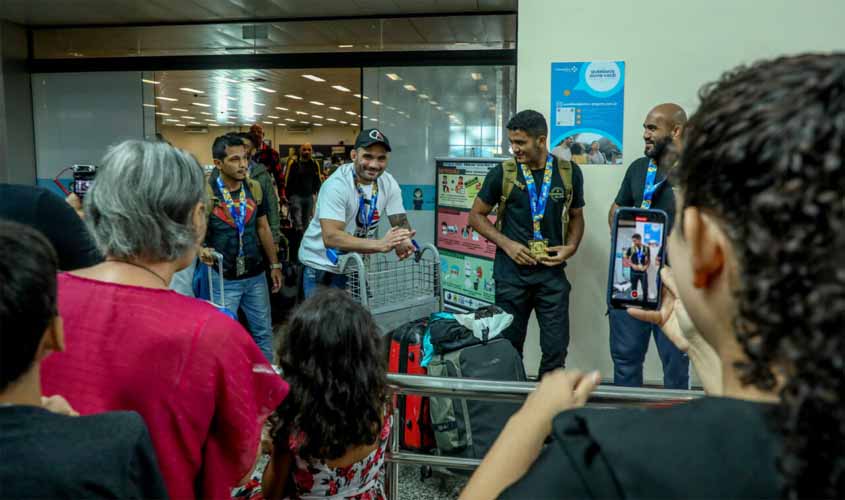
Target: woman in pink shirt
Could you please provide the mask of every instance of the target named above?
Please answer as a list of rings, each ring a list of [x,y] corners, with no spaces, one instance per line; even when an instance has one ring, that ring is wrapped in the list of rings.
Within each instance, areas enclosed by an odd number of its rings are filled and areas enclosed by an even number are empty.
[[[84,201],[86,220],[106,261],[96,266],[59,275],[59,311],[64,320],[67,350],[45,360],[42,373],[45,394],[62,394],[82,415],[112,410],[135,410],[143,416],[151,435],[168,491],[172,498],[229,498],[230,492],[251,469],[257,455],[262,424],[288,393],[288,386],[273,371],[246,330],[207,303],[168,290],[172,275],[192,262],[206,229],[204,177],[202,169],[191,154],[162,143],[127,141],[110,150],[97,173],[97,179]]]

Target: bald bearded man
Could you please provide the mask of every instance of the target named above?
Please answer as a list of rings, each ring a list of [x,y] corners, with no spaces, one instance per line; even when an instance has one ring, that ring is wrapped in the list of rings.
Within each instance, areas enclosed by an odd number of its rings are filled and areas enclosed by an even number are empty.
[[[320,171],[318,163],[313,159],[313,146],[309,143],[304,143],[300,148],[298,156],[289,159],[285,173],[285,193],[289,202],[291,218],[295,230],[301,234],[308,225],[312,217],[317,195],[321,185]]]
[[[615,200],[610,209],[608,221],[611,226],[616,210],[621,207],[646,208],[664,210],[668,216],[667,235],[674,221],[675,201],[673,190],[666,179],[676,162],[682,146],[682,132],[687,120],[686,112],[678,104],[666,103],[654,107],[648,114],[643,124],[643,137],[645,144],[645,156],[634,161],[629,167]],[[657,326],[636,320],[621,309],[611,309],[609,313],[610,323],[610,342],[611,354],[614,364],[614,384],[624,386],[641,386],[643,382],[643,364],[650,340],[653,336],[663,366],[665,387],[675,389],[689,389],[689,358],[671,343]],[[657,187],[650,193],[646,193],[647,175],[650,165],[655,165],[656,171],[652,185]],[[643,286],[644,291],[658,289],[654,286]],[[656,272],[648,274],[656,277]]]

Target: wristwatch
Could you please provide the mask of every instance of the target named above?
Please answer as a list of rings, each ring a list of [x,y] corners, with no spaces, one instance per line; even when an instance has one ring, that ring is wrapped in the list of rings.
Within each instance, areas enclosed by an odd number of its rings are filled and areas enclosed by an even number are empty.
[[[277,269],[281,270],[283,267],[281,263],[277,263],[275,264],[271,264],[270,267],[271,271],[273,269]]]

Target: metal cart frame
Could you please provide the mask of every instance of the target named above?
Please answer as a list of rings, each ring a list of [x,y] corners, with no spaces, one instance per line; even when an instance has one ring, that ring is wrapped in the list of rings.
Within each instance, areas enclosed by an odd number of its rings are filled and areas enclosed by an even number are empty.
[[[356,301],[369,310],[384,334],[408,322],[427,317],[433,312],[441,311],[443,306],[443,295],[441,283],[441,264],[439,252],[433,244],[424,244],[413,256],[401,261],[397,260],[393,254],[373,254],[363,256],[357,253],[346,254],[342,256],[338,265],[340,273],[346,275],[346,289]]]

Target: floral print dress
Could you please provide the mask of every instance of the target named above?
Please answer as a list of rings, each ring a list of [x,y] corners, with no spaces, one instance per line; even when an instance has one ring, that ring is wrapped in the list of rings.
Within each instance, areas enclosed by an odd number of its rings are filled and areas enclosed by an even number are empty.
[[[289,447],[294,455],[292,474],[295,490],[290,498],[306,500],[314,499],[357,500],[385,500],[383,471],[386,451],[393,419],[391,414],[384,418],[384,424],[379,436],[378,446],[364,459],[348,466],[331,468],[321,461],[306,461],[300,458],[297,452],[303,441],[303,436],[290,436]],[[255,500],[263,499],[260,481],[267,463],[265,462],[256,467],[251,480],[246,486],[233,491],[233,498]]]

